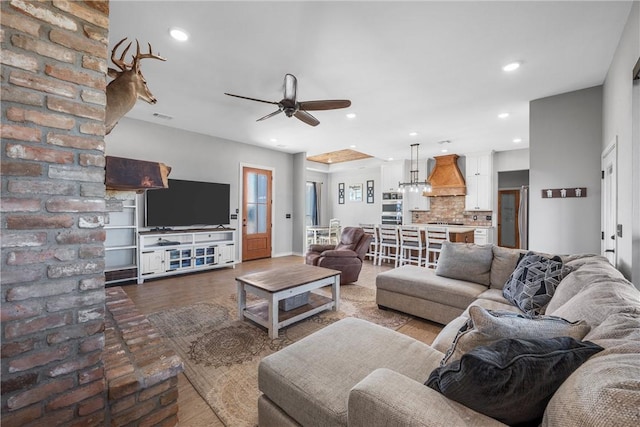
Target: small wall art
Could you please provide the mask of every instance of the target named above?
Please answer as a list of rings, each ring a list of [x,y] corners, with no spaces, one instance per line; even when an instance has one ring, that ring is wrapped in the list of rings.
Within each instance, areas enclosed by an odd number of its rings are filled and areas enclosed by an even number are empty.
[[[587,197],[587,187],[579,187],[577,188],[571,188],[549,189],[544,189],[540,192],[542,192],[542,198],[582,198]]]
[[[345,202],[345,184],[343,183],[338,183],[338,203],[340,204],[344,204]]]
[[[349,187],[349,201],[352,202],[362,202],[363,198],[363,185],[361,184],[350,184]]]
[[[375,203],[374,202],[374,181],[369,179],[366,183],[366,194],[367,200],[365,201],[369,204]]]

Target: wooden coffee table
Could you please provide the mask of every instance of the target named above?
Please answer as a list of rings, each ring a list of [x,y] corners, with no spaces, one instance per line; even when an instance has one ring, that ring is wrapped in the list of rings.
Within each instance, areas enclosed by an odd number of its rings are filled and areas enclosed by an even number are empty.
[[[339,307],[340,271],[303,264],[251,274],[235,278],[237,282],[238,316],[240,320],[247,318],[267,328],[271,339],[277,338],[279,329],[328,309],[337,311]],[[308,303],[289,311],[279,310],[279,301],[328,285],[332,285],[332,297],[330,298],[311,292],[309,296]],[[250,307],[246,307],[246,291],[266,300]]]

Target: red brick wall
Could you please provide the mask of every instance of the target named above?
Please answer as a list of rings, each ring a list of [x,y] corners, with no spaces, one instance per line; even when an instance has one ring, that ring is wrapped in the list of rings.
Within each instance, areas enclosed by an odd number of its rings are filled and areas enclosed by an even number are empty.
[[[430,202],[430,211],[412,212],[412,221],[415,223],[427,223],[433,221],[458,222],[473,226],[491,226],[492,221],[485,218],[492,215],[492,211],[465,211],[465,196],[444,196],[440,197],[431,197]]]
[[[50,1],[2,0],[0,42],[2,47],[1,164],[1,332],[2,427],[41,425],[104,425],[106,414],[105,374],[101,358],[104,342],[105,293],[103,276],[105,235],[104,136],[105,94],[108,44],[108,1]]]

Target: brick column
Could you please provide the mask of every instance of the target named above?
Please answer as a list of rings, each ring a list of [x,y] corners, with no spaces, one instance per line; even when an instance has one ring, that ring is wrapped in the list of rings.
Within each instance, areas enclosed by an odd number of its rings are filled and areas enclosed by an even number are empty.
[[[48,1],[2,0],[1,5],[1,112],[1,275],[1,406],[3,427],[41,425],[104,425],[108,420],[102,352],[104,344],[105,300],[104,277],[105,202],[104,169],[104,127],[109,18],[108,1]]]

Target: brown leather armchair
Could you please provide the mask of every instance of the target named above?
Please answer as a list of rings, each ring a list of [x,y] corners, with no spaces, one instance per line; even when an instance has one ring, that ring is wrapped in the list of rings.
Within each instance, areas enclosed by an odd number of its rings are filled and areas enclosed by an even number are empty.
[[[341,284],[351,283],[357,281],[362,265],[365,256],[369,248],[371,236],[365,233],[363,229],[358,227],[345,227],[342,232],[340,242],[336,245],[329,245],[313,244],[309,246],[306,256],[306,264],[318,266],[342,271],[340,280]]]

